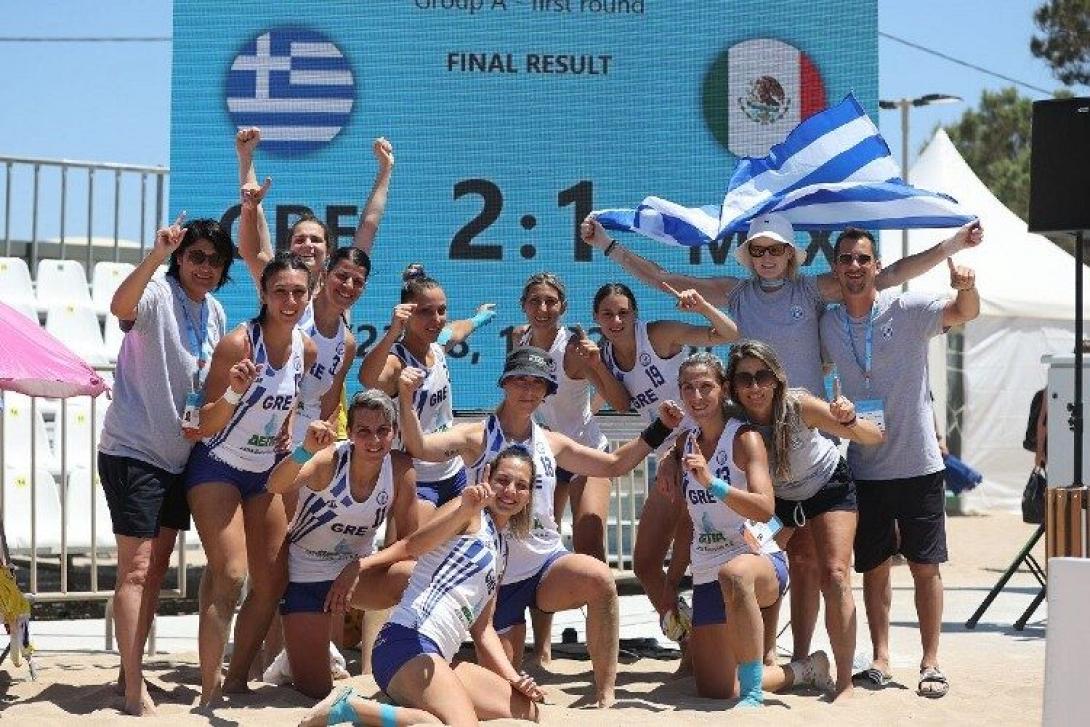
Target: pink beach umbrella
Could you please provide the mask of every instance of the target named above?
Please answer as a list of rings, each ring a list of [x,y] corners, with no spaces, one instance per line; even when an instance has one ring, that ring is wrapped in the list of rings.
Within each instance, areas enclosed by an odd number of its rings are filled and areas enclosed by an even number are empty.
[[[93,368],[35,322],[7,305],[0,303],[0,389],[16,391],[27,395],[60,398],[85,395],[96,396],[109,388],[103,378],[96,373]]]

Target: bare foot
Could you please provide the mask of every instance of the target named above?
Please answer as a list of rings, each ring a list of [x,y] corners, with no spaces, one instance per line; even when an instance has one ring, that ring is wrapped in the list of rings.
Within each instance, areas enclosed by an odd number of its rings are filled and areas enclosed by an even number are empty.
[[[530,654],[526,659],[526,668],[530,669],[535,668],[546,671],[551,662],[551,648],[541,652],[535,651]]]
[[[202,692],[199,702],[197,707],[199,711],[205,711],[210,710],[213,706],[222,700],[222,683],[219,683],[207,693]]]
[[[677,667],[671,678],[675,680],[693,676],[691,655],[688,648],[682,648],[681,658]]]
[[[248,681],[225,680],[222,685],[222,692],[225,694],[250,694],[254,692],[249,686]]]
[[[126,699],[122,709],[127,714],[135,716],[148,716],[157,714],[156,706],[149,694],[146,688],[142,683],[140,694],[132,700]]]
[[[337,700],[341,699],[345,690],[351,688],[345,687],[346,688],[332,690],[326,697],[315,705],[299,723],[299,727],[323,727],[328,724],[329,713],[332,706]]]
[[[837,684],[836,689],[832,697],[832,703],[844,703],[850,700],[854,693],[854,688],[849,678],[847,685]]]

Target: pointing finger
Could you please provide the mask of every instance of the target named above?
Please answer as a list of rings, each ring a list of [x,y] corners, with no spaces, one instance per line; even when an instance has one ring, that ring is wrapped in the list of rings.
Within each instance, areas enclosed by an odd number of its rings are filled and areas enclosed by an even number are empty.
[[[661,280],[660,284],[661,288],[666,292],[674,296],[675,297],[680,298],[681,294],[666,282]]]
[[[182,210],[177,217],[172,226],[177,226],[179,227],[183,225],[187,214],[185,210]]]
[[[833,401],[837,400],[841,398],[841,385],[840,381],[839,376],[833,376]]]
[[[952,257],[948,257],[947,260],[948,267],[951,273],[956,273],[956,267]]]

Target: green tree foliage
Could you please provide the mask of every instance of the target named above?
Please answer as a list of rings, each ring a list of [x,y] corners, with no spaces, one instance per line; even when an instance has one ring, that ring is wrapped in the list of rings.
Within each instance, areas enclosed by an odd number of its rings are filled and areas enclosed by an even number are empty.
[[[978,108],[966,111],[957,123],[944,127],[955,146],[974,172],[1001,202],[1024,221],[1028,215],[1030,164],[1030,139],[1032,104],[1030,99],[1020,96],[1015,88],[1011,87],[995,92],[984,91]]]
[[[1050,0],[1041,4],[1034,13],[1034,21],[1043,36],[1033,36],[1030,43],[1030,49],[1034,56],[1041,58],[1050,66],[1058,79],[1066,85],[1082,84],[1090,86],[1090,0]]]

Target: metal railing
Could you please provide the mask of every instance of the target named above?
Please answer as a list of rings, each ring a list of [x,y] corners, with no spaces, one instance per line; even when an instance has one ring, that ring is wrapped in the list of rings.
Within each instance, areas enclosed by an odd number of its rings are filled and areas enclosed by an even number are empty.
[[[98,261],[139,262],[149,239],[163,219],[169,171],[166,167],[83,161],[0,156],[0,167],[3,171],[3,223],[0,249],[6,257],[19,256],[34,270],[41,259],[78,259],[82,257],[88,270]],[[29,214],[15,214],[18,208],[24,208]],[[110,187],[102,190],[102,177]],[[138,206],[129,203],[130,199],[139,201]]]

